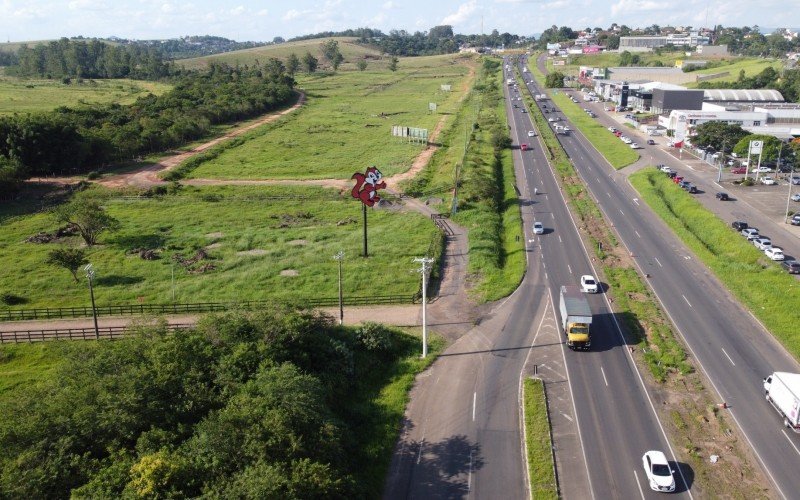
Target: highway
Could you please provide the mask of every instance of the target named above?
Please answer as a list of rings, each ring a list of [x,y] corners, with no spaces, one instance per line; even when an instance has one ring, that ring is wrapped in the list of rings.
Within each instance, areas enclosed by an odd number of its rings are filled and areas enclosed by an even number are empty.
[[[562,144],[610,223],[614,225],[621,241],[633,256],[642,273],[652,276],[648,281],[697,363],[720,398],[730,406],[729,411],[775,488],[777,495],[783,498],[795,498],[800,487],[800,437],[782,427],[782,419],[765,400],[762,385],[762,378],[774,371],[800,372],[800,366],[754,317],[740,305],[702,263],[698,261],[664,223],[641,202],[623,174],[616,172],[578,131],[569,137],[559,136]],[[674,158],[654,148],[651,152],[655,162],[674,164]]]

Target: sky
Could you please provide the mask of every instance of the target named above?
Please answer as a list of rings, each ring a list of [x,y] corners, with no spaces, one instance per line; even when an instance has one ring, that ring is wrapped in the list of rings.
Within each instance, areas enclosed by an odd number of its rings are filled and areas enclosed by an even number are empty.
[[[287,39],[301,35],[363,27],[377,28],[387,33],[391,30],[426,31],[435,25],[450,24],[456,33],[469,34],[489,33],[493,30],[527,36],[539,33],[553,25],[582,29],[589,27],[607,28],[614,22],[632,27],[661,26],[758,26],[762,28],[800,27],[800,9],[790,7],[797,0],[683,0],[679,2],[663,0],[296,0],[289,1],[269,0],[73,0],[59,1],[37,0],[0,0],[0,42],[15,42],[77,36],[104,38],[114,36],[130,39],[164,39],[192,35],[213,35],[241,41],[270,41],[279,36]]]

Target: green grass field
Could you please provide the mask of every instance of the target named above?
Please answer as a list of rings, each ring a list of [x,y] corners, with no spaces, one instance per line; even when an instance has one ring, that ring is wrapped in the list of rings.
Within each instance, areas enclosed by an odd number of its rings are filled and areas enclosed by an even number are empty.
[[[339,49],[345,59],[339,70],[355,69],[355,61],[368,57],[368,65],[379,65],[384,70],[388,62],[384,61],[379,62],[382,53],[374,48],[355,43],[357,37],[331,37],[290,42],[200,57],[176,60],[176,65],[190,69],[205,68],[209,62],[220,62],[232,65],[253,65],[257,60],[263,63],[270,58],[285,60],[293,53],[302,59],[303,55],[309,52],[320,61],[321,66],[327,65],[320,47],[325,41],[332,39],[338,41]]]
[[[737,80],[741,70],[745,70],[745,76],[750,77],[756,75],[768,67],[771,67],[779,71],[783,68],[783,64],[779,61],[774,59],[734,58],[725,61],[729,63],[718,67],[702,69],[692,72],[692,74],[705,75],[723,73],[727,72],[729,74],[715,78],[704,80],[710,82],[733,81]],[[694,82],[685,85],[690,88],[696,88],[699,82]]]
[[[546,398],[542,381],[538,379],[526,378],[523,383],[524,399],[525,436],[528,470],[530,481],[532,499],[557,499],[558,495],[552,451],[552,445]]]
[[[473,59],[456,56],[442,57],[419,58],[413,66],[401,64],[397,72],[382,71],[342,72],[333,75],[321,74],[299,77],[299,86],[307,93],[307,103],[303,108],[262,129],[263,134],[234,149],[227,150],[216,158],[201,165],[188,176],[196,178],[237,179],[281,179],[346,178],[370,165],[376,165],[386,177],[407,170],[423,147],[390,135],[392,125],[427,128],[431,133],[442,116],[456,113]],[[428,105],[431,101],[437,103],[437,113],[429,113]],[[441,84],[451,84],[451,92],[440,91]]]
[[[68,86],[59,80],[41,80],[19,79],[5,76],[0,79],[0,116],[20,113],[50,111],[60,106],[68,106],[73,107],[82,104],[109,103],[129,104],[149,93],[160,95],[171,89],[171,85],[155,82],[132,80],[84,80],[82,84],[74,80]]]
[[[332,190],[286,186],[266,187],[236,187],[183,188],[184,195],[134,201],[113,199],[106,203],[108,212],[123,223],[120,231],[103,235],[99,245],[88,250],[89,259],[97,270],[95,293],[98,305],[124,303],[170,303],[172,298],[171,273],[175,272],[175,301],[186,302],[257,300],[337,296],[337,266],[332,257],[340,250],[344,250],[344,293],[355,296],[407,294],[410,298],[421,286],[411,258],[424,256],[438,230],[424,215],[387,210],[369,210],[369,258],[362,258],[362,206],[346,192],[343,196]],[[88,299],[86,279],[76,284],[67,270],[45,265],[46,254],[59,244],[36,244],[23,241],[39,231],[54,231],[58,226],[51,216],[43,213],[8,216],[16,207],[8,203],[2,207],[3,224],[0,233],[0,257],[7,263],[0,272],[0,292],[12,293],[27,300],[23,307],[87,305]],[[215,269],[205,273],[192,274],[171,259],[175,253],[189,258],[204,248]],[[149,261],[127,252],[138,247],[160,249],[160,259]],[[63,244],[80,245],[75,237]],[[286,200],[270,200],[267,196],[283,196]],[[297,276],[282,276],[281,272],[296,272]]]
[[[796,359],[800,359],[800,330],[796,327],[800,321],[800,309],[788,305],[800,304],[800,290],[795,279],[786,273],[775,263],[771,261],[691,196],[687,194],[661,173],[653,169],[638,171],[629,178],[643,199],[732,292],[778,339]]]

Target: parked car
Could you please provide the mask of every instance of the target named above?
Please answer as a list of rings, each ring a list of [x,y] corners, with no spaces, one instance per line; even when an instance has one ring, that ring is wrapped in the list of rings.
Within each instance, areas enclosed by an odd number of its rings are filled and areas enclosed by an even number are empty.
[[[598,283],[592,275],[582,275],[580,279],[581,286],[582,292],[587,293],[597,293],[599,290]]]
[[[538,222],[534,222],[533,227],[533,232],[534,234],[538,234],[540,235],[544,233],[544,228],[542,223],[537,221]]]
[[[792,201],[800,201],[800,193],[796,193],[792,195],[791,198]]]
[[[750,242],[751,240],[759,237],[759,233],[757,228],[752,227],[748,227],[742,230],[741,229],[741,234],[746,237]]]
[[[764,185],[776,185],[777,183],[775,179],[769,176],[764,176],[766,177],[761,178],[760,182]]]
[[[654,140],[652,139],[648,139],[647,141],[647,145],[654,145],[656,144]]]
[[[800,274],[800,262],[793,260],[784,260],[781,265],[788,273],[793,274]]]
[[[767,237],[762,236],[754,239],[752,241],[754,245],[758,249],[763,251],[771,247],[772,247],[771,240]]]
[[[724,192],[717,192],[715,196],[718,199],[721,201],[727,201],[730,199],[728,194]]]
[[[757,167],[752,170],[753,173],[770,173],[774,170],[766,166],[759,166],[761,167]]]
[[[631,144],[633,141],[629,138],[625,136],[621,136],[620,138],[623,142],[627,144]]]
[[[676,184],[680,184],[680,182],[682,182],[684,178],[685,177],[677,175],[672,178],[672,179]]]
[[[774,261],[784,261],[784,254],[782,249],[778,247],[769,247],[764,250],[765,255],[769,258]]]
[[[631,142],[629,145],[631,149],[642,149],[642,146],[641,146],[634,142]]]
[[[550,117],[549,119],[548,117],[548,122],[552,122],[551,123],[558,121],[560,119],[557,117]]]
[[[608,130],[612,133],[614,133],[618,130],[615,127],[611,126],[612,127],[608,127]]]
[[[675,480],[673,476],[674,471],[671,468],[664,453],[660,451],[652,450],[646,452],[642,458],[643,465],[649,486],[653,491],[666,492],[673,492],[675,489]]]
[[[736,174],[743,174],[747,173],[747,171],[746,167],[741,166],[739,167],[735,167],[731,169],[731,173]]]
[[[789,223],[793,225],[800,225],[800,214],[794,214],[790,220]]]
[[[735,221],[731,223],[731,227],[740,232],[749,227],[747,222],[743,221]]]
[[[800,176],[792,176],[790,180],[791,184],[796,185],[800,185]]]
[[[690,181],[686,180],[683,180],[678,182],[679,187],[683,189],[687,189],[689,185],[691,185]]]
[[[615,130],[617,131],[613,132],[615,136],[620,137],[621,137],[622,133],[623,132],[619,130]]]

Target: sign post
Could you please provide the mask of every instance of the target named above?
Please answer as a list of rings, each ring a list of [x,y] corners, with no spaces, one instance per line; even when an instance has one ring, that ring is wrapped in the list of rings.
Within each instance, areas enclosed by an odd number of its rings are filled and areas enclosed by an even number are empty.
[[[363,213],[363,257],[368,257],[367,228],[367,207],[371,207],[381,199],[377,191],[386,188],[386,184],[382,179],[382,174],[376,167],[372,166],[367,168],[365,173],[355,172],[351,178],[357,181],[351,192],[352,197],[361,200]]]

